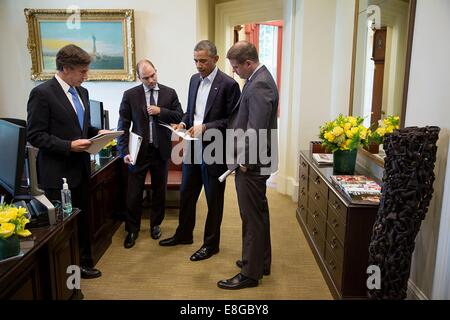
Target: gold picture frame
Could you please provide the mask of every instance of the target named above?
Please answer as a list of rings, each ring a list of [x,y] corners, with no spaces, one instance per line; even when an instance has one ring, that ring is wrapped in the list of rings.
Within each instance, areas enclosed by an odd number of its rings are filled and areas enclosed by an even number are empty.
[[[113,81],[135,81],[136,77],[135,70],[134,18],[134,9],[30,9],[26,8],[24,12],[28,26],[28,41],[27,45],[31,56],[31,80],[47,80],[53,77],[56,72],[55,57],[58,50],[65,45],[71,43],[78,45],[90,54],[93,59],[90,68],[88,80]]]

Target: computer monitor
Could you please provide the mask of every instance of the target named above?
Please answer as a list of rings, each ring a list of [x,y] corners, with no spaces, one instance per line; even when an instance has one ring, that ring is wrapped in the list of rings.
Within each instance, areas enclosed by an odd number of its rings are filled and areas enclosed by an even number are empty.
[[[102,128],[108,130],[110,129],[109,116],[109,112],[108,110],[104,110],[104,128]]]
[[[26,128],[4,120],[0,120],[0,185],[9,193],[14,197],[23,193],[23,189],[21,187],[25,161],[26,145]]]
[[[91,126],[95,127],[99,129],[103,129],[104,127],[104,118],[103,103],[99,101],[94,100],[90,100],[90,112]]]

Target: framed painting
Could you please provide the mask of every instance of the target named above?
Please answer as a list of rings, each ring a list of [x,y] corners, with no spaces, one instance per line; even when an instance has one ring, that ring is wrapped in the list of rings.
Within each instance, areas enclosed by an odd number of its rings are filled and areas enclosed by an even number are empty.
[[[91,55],[92,61],[90,65],[89,80],[101,80],[134,81],[136,77],[135,72],[134,18],[134,11],[130,9],[25,9],[24,11],[28,27],[28,47],[31,57],[31,80],[47,80],[54,76],[56,69],[55,57],[59,49],[68,44],[74,44],[82,48]]]

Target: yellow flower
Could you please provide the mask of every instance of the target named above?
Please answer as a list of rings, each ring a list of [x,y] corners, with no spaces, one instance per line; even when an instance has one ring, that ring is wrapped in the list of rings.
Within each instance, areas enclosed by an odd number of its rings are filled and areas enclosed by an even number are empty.
[[[350,122],[346,122],[348,123],[345,123],[344,127],[344,131],[346,132],[352,128],[352,124]]]
[[[386,129],[384,127],[381,127],[377,128],[375,132],[380,136],[384,136],[386,132]]]
[[[335,138],[335,135],[331,134],[333,133],[327,132],[326,132],[324,136],[326,140],[327,139],[329,142],[333,142]]]
[[[8,209],[2,212],[0,212],[0,223],[4,223],[9,222],[12,220],[16,219],[17,215],[17,210],[14,208],[10,208],[12,209]]]
[[[354,117],[350,116],[349,115],[348,120],[351,124],[353,126],[357,126],[357,119]]]
[[[25,237],[31,235],[31,232],[25,228],[26,224],[30,222],[27,218],[27,213],[26,209],[22,207],[18,208],[7,205],[0,205],[0,238],[7,238],[15,234]]]
[[[15,224],[11,223],[1,223],[0,226],[0,237],[5,239],[11,237],[9,236],[13,235],[16,227]]]
[[[338,126],[334,128],[332,132],[335,137],[336,135],[336,137],[341,135],[344,131],[344,129],[342,127]]]
[[[22,237],[27,237],[31,235],[31,232],[29,230],[25,229],[19,231],[17,231],[17,235],[21,236]]]

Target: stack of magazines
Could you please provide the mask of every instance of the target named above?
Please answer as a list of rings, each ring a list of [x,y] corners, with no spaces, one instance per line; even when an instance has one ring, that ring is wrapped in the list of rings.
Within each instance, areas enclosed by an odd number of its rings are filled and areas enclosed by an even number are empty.
[[[331,178],[332,182],[344,193],[351,202],[355,204],[359,204],[378,205],[380,201],[381,195],[381,186],[377,182],[370,178],[362,175],[332,175]]]

